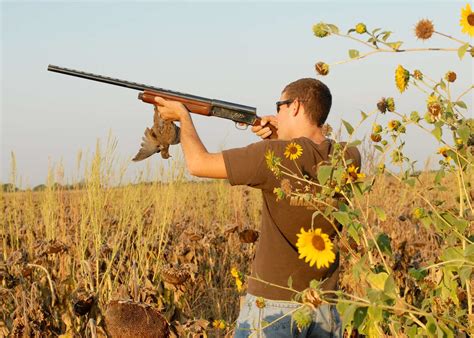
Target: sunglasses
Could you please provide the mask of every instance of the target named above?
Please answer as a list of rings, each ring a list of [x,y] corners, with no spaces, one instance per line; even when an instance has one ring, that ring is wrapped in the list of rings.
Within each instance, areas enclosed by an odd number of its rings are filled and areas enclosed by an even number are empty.
[[[276,109],[277,113],[279,113],[280,107],[281,106],[286,104],[290,104],[295,100],[293,99],[289,99],[287,100],[281,101],[277,101],[276,104]]]

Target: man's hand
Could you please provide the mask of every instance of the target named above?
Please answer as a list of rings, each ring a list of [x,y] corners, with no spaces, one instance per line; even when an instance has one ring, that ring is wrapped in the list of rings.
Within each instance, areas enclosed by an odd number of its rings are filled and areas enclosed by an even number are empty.
[[[186,107],[182,103],[177,101],[167,100],[161,97],[157,96],[155,98],[156,105],[155,105],[159,112],[162,119],[166,121],[181,121],[184,115],[189,115],[189,112]]]
[[[276,131],[278,128],[278,124],[277,120],[275,116],[262,116],[260,125],[254,126],[253,125],[251,129],[255,134],[263,139],[277,139],[278,137],[277,133],[272,131],[272,129]],[[272,128],[271,130],[270,126],[271,124]]]

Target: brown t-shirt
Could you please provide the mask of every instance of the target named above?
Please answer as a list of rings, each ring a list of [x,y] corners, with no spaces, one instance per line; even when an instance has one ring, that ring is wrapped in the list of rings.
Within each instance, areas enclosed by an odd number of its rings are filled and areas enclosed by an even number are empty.
[[[339,260],[337,255],[336,261],[327,268],[316,269],[315,265],[311,266],[300,258],[296,247],[297,235],[303,226],[307,231],[311,226],[311,221],[314,210],[294,199],[284,199],[277,201],[273,191],[275,187],[280,187],[284,174],[278,179],[267,166],[265,156],[266,150],[272,150],[276,156],[282,158],[282,165],[297,173],[296,165],[284,156],[285,147],[291,142],[295,142],[302,146],[303,152],[296,162],[301,171],[312,179],[316,179],[316,165],[322,161],[327,160],[329,155],[333,150],[333,141],[325,140],[320,144],[316,144],[305,136],[290,141],[274,140],[266,140],[251,144],[246,147],[223,151],[223,155],[230,185],[245,185],[262,190],[263,203],[261,233],[257,244],[255,257],[251,270],[251,276],[276,285],[287,287],[289,278],[292,277],[292,287],[300,292],[308,287],[311,280],[325,280],[322,287],[327,290],[336,290],[337,286]],[[249,278],[248,283],[248,292],[253,295],[275,300],[290,300],[295,293]],[[320,216],[316,216],[314,226],[320,228],[332,238],[335,232],[332,226]],[[353,160],[355,166],[360,167],[360,154],[356,147],[348,147],[346,157]],[[296,180],[290,179],[291,187],[299,187]]]

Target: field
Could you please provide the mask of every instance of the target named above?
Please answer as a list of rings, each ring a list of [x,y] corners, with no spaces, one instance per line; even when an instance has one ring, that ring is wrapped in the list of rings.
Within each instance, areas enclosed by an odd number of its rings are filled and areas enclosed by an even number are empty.
[[[162,313],[178,336],[204,334],[221,337],[232,332],[239,306],[239,298],[245,291],[238,292],[230,271],[234,267],[247,275],[254,250],[250,230],[258,231],[261,209],[260,192],[246,187],[231,187],[227,181],[192,182],[185,179],[182,166],[176,169],[174,177],[145,184],[139,176],[136,183],[109,188],[111,177],[118,174],[110,163],[97,154],[86,171],[86,182],[67,190],[58,185],[48,184],[43,191],[3,192],[0,199],[2,231],[0,270],[1,292],[0,335],[25,336],[63,335],[68,336],[104,336],[106,332],[104,315],[108,301],[129,299],[149,305]],[[398,283],[405,284],[404,298],[415,304],[418,286],[409,285],[408,270],[435,261],[440,254],[439,236],[412,216],[413,206],[419,206],[419,194],[448,208],[457,205],[454,191],[440,191],[428,189],[434,175],[428,172],[420,174],[413,188],[386,175],[379,176],[366,201],[386,210],[386,221],[372,219],[367,230],[375,234],[386,233],[391,239],[392,256],[386,258]],[[340,278],[342,288],[349,293],[362,294],[361,284],[354,282],[350,255],[342,255],[343,272]],[[466,293],[460,289],[459,299],[466,303]],[[429,275],[434,284],[438,277]],[[454,179],[447,176],[445,182]]]

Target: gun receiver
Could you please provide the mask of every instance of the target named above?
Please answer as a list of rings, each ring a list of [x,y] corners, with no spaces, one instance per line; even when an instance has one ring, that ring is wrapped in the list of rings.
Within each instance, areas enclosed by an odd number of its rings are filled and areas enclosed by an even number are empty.
[[[151,104],[155,104],[154,96],[159,96],[169,100],[179,101],[184,104],[190,112],[207,116],[213,116],[228,119],[238,123],[242,123],[248,125],[259,125],[261,118],[256,115],[256,108],[239,104],[218,100],[210,99],[194,95],[187,94],[133,82],[121,80],[104,76],[51,65],[48,65],[48,71],[54,72],[109,84],[124,87],[141,91],[138,95],[138,99]]]

